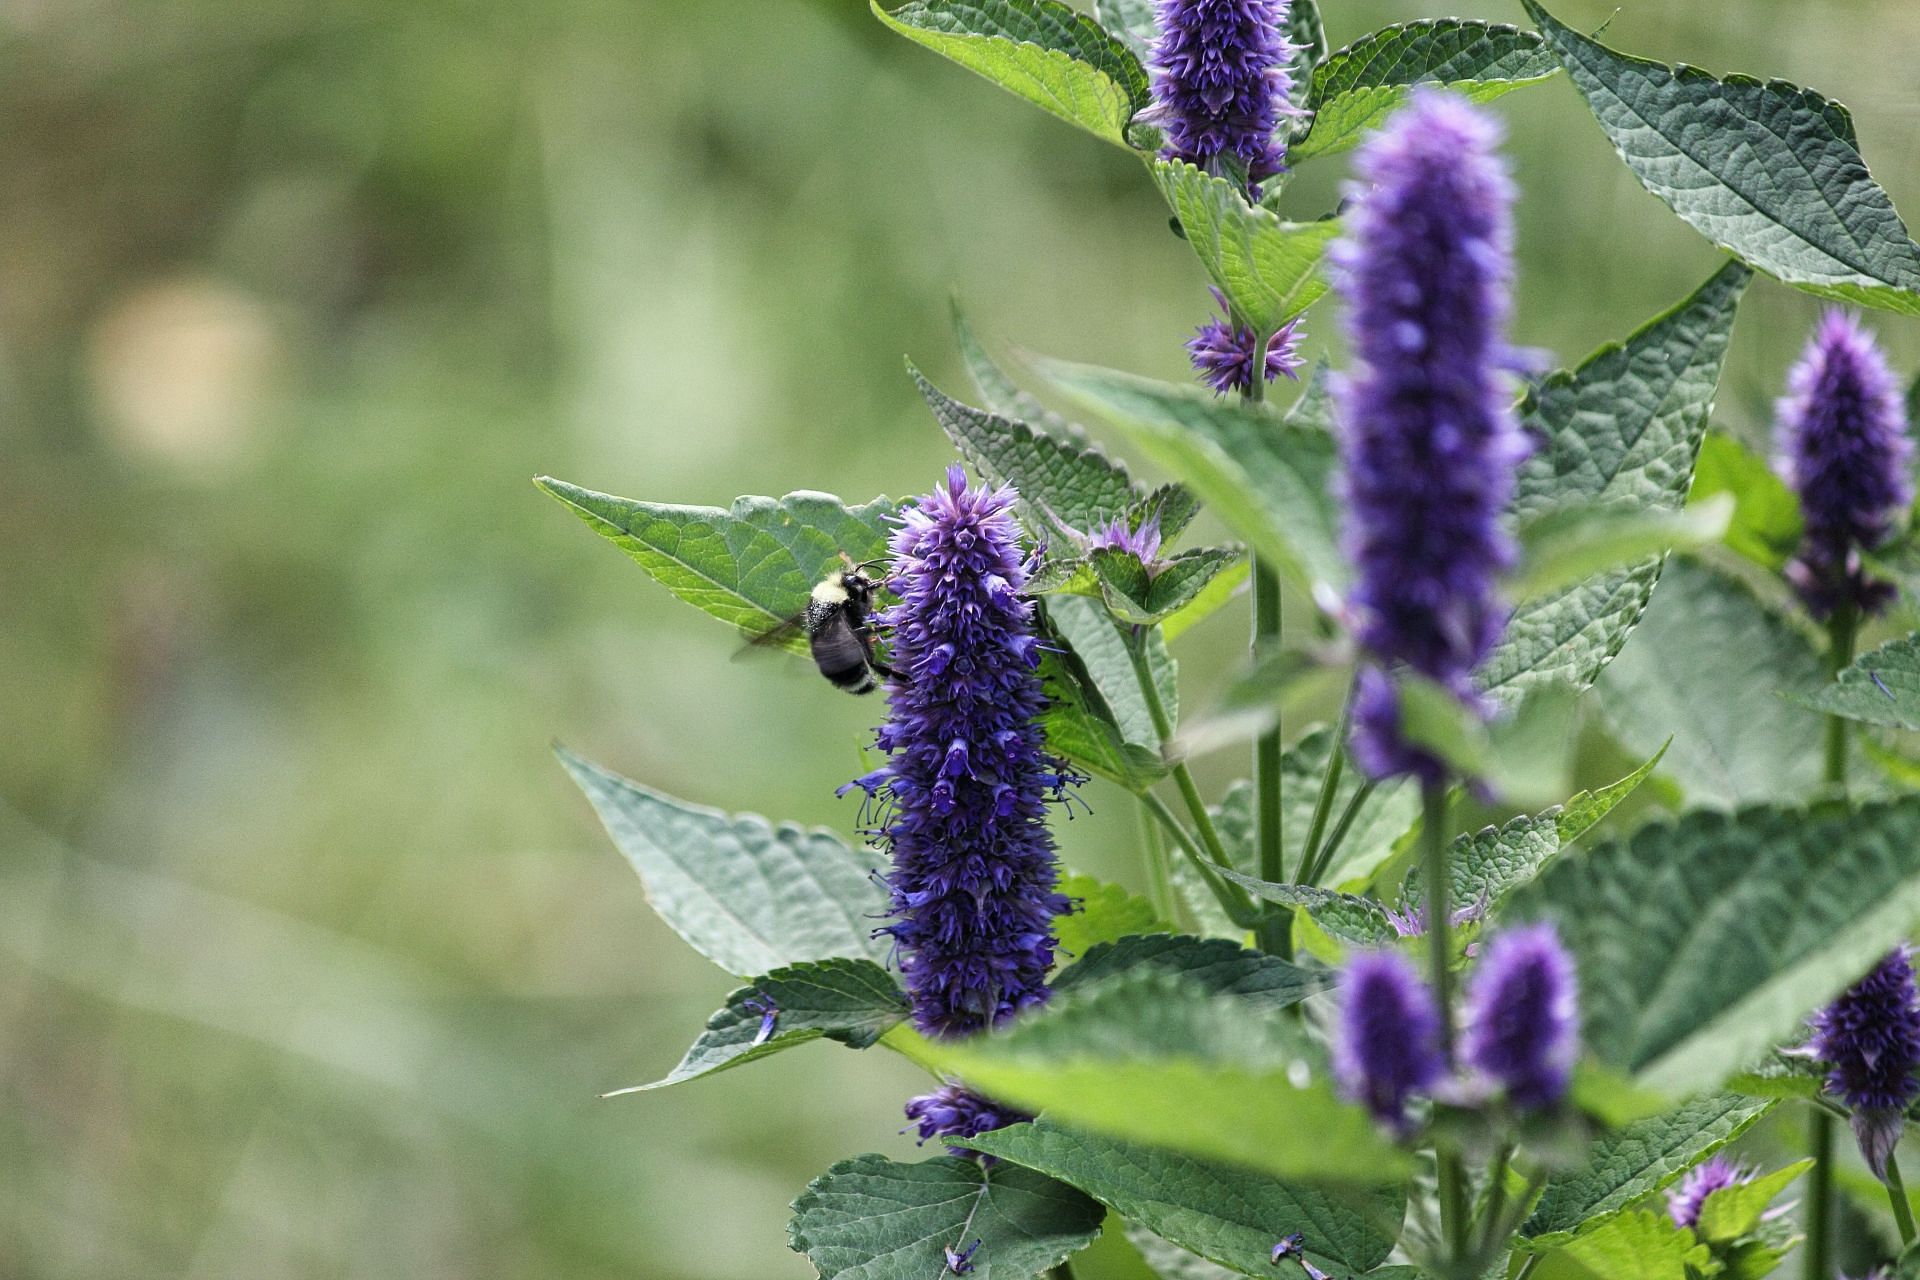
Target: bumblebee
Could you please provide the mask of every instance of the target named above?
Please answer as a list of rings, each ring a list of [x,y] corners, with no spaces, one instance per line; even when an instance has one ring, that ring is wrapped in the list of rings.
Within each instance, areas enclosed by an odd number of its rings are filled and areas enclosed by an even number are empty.
[[[782,645],[797,632],[806,635],[812,656],[820,673],[838,688],[857,695],[871,693],[881,677],[892,678],[894,670],[876,655],[872,622],[874,581],[866,572],[868,565],[851,565],[830,574],[815,586],[803,611],[755,639],[755,645]]]

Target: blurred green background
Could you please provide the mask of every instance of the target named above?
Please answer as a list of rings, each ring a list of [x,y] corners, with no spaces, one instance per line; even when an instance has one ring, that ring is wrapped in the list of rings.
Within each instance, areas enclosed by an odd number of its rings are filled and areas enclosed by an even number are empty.
[[[834,800],[881,705],[839,696],[797,662],[731,663],[735,639],[661,590],[527,482],[540,471],[629,496],[702,503],[808,487],[859,498],[925,489],[949,455],[900,368],[903,353],[958,390],[946,300],[956,290],[990,341],[1182,377],[1180,342],[1209,309],[1201,275],[1135,163],[882,31],[859,1],[169,0],[16,0],[0,13],[0,1274],[9,1277],[805,1277],[811,1269],[783,1248],[787,1201],[833,1159],[867,1149],[908,1156],[897,1105],[920,1082],[900,1059],[818,1046],[657,1096],[596,1098],[665,1071],[733,983],[662,927],[548,753],[550,738],[687,799],[851,829],[852,805]],[[1564,81],[1504,101],[1523,190],[1520,339],[1571,360],[1684,295],[1715,266],[1715,253],[1632,183]],[[1813,84],[1853,106],[1869,160],[1904,209],[1920,214],[1920,7],[1903,0],[1624,0],[1608,38],[1631,51]],[[1764,282],[1743,311],[1719,421],[1756,434],[1815,304]],[[1061,838],[1074,866],[1134,881],[1129,806],[1103,788]],[[1194,706],[1243,643],[1237,609],[1181,641]],[[1322,0],[1334,43],[1429,11],[1411,2]],[[1289,198],[1308,217],[1335,199],[1338,160],[1305,173]],[[1613,0],[1562,0],[1560,16],[1591,29],[1614,13]],[[1900,366],[1920,364],[1916,326],[1886,324]],[[1469,15],[1515,20],[1517,4],[1472,3]],[[1232,777],[1233,757],[1203,761],[1210,786]],[[1309,321],[1316,345],[1334,329],[1330,307]]]

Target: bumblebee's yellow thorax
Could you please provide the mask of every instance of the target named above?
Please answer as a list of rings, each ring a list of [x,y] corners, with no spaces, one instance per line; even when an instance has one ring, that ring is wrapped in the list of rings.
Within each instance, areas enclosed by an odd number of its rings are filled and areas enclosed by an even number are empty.
[[[842,605],[848,601],[849,595],[838,573],[816,584],[811,593],[812,601],[824,605]]]

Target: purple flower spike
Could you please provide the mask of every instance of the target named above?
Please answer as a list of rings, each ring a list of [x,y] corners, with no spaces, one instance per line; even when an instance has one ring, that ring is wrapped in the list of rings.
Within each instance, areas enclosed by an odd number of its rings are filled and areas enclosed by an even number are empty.
[[[1777,405],[1776,435],[1786,478],[1799,495],[1806,525],[1797,555],[1788,567],[1788,576],[1811,612],[1823,619],[1844,603],[1873,615],[1892,600],[1894,587],[1865,573],[1860,555],[1881,545],[1914,497],[1909,471],[1913,451],[1899,386],[1873,336],[1849,313],[1833,308],[1826,312],[1789,378],[1788,393]]]
[[[1144,117],[1166,130],[1165,158],[1183,160],[1219,177],[1242,170],[1255,199],[1262,179],[1284,171],[1284,146],[1275,138],[1283,116],[1299,114],[1291,104],[1294,88],[1288,66],[1297,51],[1287,37],[1290,0],[1157,0],[1159,36],[1152,51],[1154,105]]]
[[[892,854],[890,925],[918,1026],[932,1036],[958,1036],[989,1028],[1048,998],[1046,977],[1053,960],[1052,922],[1071,905],[1058,891],[1054,846],[1045,822],[1047,803],[1078,779],[1045,754],[1037,717],[1046,702],[1036,668],[1042,654],[1032,626],[1033,603],[1020,596],[1033,565],[1020,549],[1011,489],[971,488],[957,465],[942,485],[904,510],[891,541],[893,589],[902,601],[883,615],[897,677],[888,685],[889,717],[875,738],[890,760],[858,783],[881,808],[875,840]]]
[[[1887,1160],[1902,1133],[1904,1112],[1920,1092],[1914,1073],[1920,1065],[1920,1000],[1907,946],[1901,946],[1884,958],[1873,972],[1811,1018],[1813,1055],[1830,1066],[1824,1091],[1852,1109],[1852,1125],[1864,1156],[1876,1175],[1884,1179]]]
[[[1212,291],[1226,318],[1211,320],[1202,325],[1186,345],[1193,366],[1201,380],[1221,396],[1229,392],[1249,393],[1252,389],[1252,373],[1257,336],[1253,329],[1234,323],[1225,297],[1216,289]],[[1266,380],[1271,383],[1283,377],[1297,381],[1304,362],[1299,353],[1301,335],[1298,318],[1284,325],[1269,342],[1265,363]]]
[[[944,1084],[931,1093],[914,1097],[905,1105],[905,1116],[917,1130],[919,1143],[941,1138],[965,1138],[1032,1119],[1029,1115],[995,1103],[958,1085]],[[964,1148],[948,1147],[950,1154],[991,1163],[993,1158]]]
[[[1446,1071],[1440,1046],[1441,1014],[1431,992],[1408,960],[1394,952],[1367,952],[1352,957],[1344,971],[1332,1053],[1333,1072],[1341,1090],[1349,1100],[1365,1104],[1378,1120],[1404,1134],[1408,1127],[1407,1105],[1414,1096],[1428,1090]]]
[[[1360,368],[1340,391],[1348,551],[1359,572],[1351,600],[1361,643],[1382,667],[1403,664],[1453,690],[1477,711],[1484,709],[1469,676],[1497,642],[1506,614],[1495,584],[1517,553],[1500,520],[1529,445],[1514,415],[1509,380],[1515,357],[1505,338],[1511,276],[1513,186],[1495,150],[1501,133],[1496,120],[1449,93],[1423,89],[1360,149],[1348,237],[1334,246],[1347,305],[1347,330]],[[1375,778],[1412,773],[1431,783],[1446,776],[1442,762],[1404,741],[1397,691],[1383,673],[1364,676],[1356,700],[1354,746],[1361,766]]]
[[[1566,1093],[1579,1052],[1578,989],[1574,963],[1551,923],[1503,931],[1488,944],[1476,965],[1466,999],[1463,1053],[1467,1062],[1503,1089],[1510,1104],[1529,1111],[1558,1105]]]
[[[1691,1228],[1697,1225],[1706,1200],[1715,1192],[1753,1181],[1753,1174],[1750,1169],[1719,1156],[1714,1156],[1689,1171],[1678,1184],[1667,1192],[1669,1216],[1676,1227]]]

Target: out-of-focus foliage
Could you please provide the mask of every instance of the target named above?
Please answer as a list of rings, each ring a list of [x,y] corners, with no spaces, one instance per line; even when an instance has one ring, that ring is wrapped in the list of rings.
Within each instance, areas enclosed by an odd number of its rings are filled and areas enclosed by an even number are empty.
[[[957,286],[982,336],[1183,380],[1182,338],[1210,312],[1202,274],[1136,163],[892,37],[858,0],[551,0],[547,3],[31,0],[0,11],[0,883],[0,1273],[9,1276],[803,1277],[808,1265],[781,1245],[793,1189],[852,1148],[911,1158],[897,1106],[920,1077],[894,1057],[803,1046],[774,1066],[603,1103],[595,1094],[663,1076],[736,983],[672,939],[547,752],[550,733],[674,794],[852,831],[853,803],[832,800],[878,707],[834,693],[796,657],[732,664],[735,636],[676,603],[527,484],[543,471],[698,505],[807,486],[855,500],[922,489],[948,458],[898,357],[910,353],[937,385],[964,384],[945,301]],[[1715,252],[1638,187],[1571,92],[1534,91],[1510,117],[1522,199],[1520,337],[1570,366],[1713,270]],[[1839,87],[1896,203],[1920,203],[1911,65],[1920,12],[1902,0],[1626,0],[1605,36],[1613,46]],[[1775,386],[1816,303],[1765,281],[1748,298],[1715,423],[1760,444]],[[1061,838],[1068,863],[1113,879],[1133,865],[1130,803],[1104,784]],[[1406,0],[1326,0],[1331,43],[1427,12]],[[1334,207],[1339,161],[1326,161],[1288,193],[1296,208]],[[1222,659],[1245,639],[1217,620],[1181,639],[1182,652]],[[1612,0],[1561,0],[1556,16],[1591,31],[1616,10]],[[1885,326],[1901,367],[1916,364],[1912,334]],[[1519,7],[1489,0],[1467,15],[1512,22]],[[1309,342],[1330,340],[1334,313],[1320,309]],[[1202,761],[1221,783],[1240,761]]]

